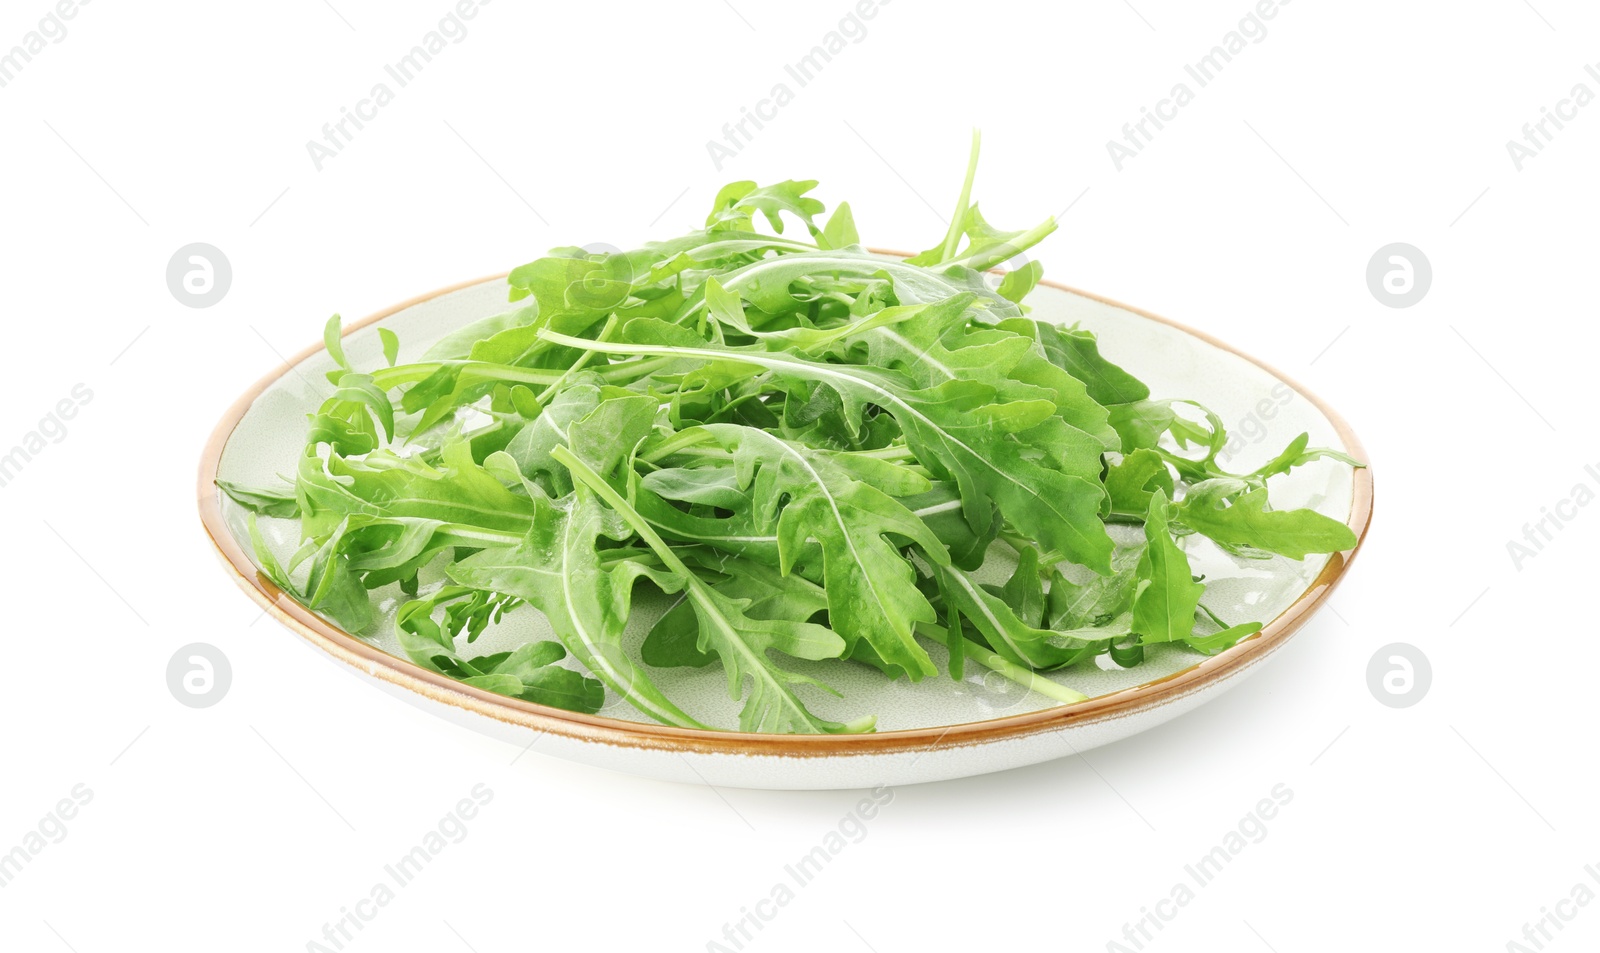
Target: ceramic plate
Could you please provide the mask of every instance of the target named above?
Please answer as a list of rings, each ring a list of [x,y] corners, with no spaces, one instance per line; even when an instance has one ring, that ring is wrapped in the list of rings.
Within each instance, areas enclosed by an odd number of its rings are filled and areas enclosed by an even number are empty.
[[[334,364],[319,345],[250,389],[221,420],[202,461],[198,493],[203,523],[237,583],[287,627],[373,683],[454,721],[536,751],[654,777],[718,785],[775,788],[858,788],[956,778],[1036,763],[1109,743],[1167,721],[1232,686],[1284,643],[1323,602],[1355,554],[1261,561],[1230,558],[1199,536],[1184,540],[1196,572],[1208,579],[1208,604],[1225,618],[1268,622],[1260,633],[1212,659],[1176,648],[1157,649],[1136,669],[1084,666],[1050,676],[1091,696],[1087,702],[1064,706],[969,665],[967,681],[931,678],[917,684],[886,682],[877,671],[828,669],[828,680],[844,697],[807,697],[817,715],[838,720],[876,713],[880,730],[868,735],[781,736],[660,727],[617,699],[597,715],[574,714],[463,686],[405,660],[387,625],[402,597],[380,589],[382,619],[371,638],[352,636],[298,605],[259,573],[249,549],[243,511],[215,490],[214,479],[272,486],[302,450],[306,417],[331,391],[324,375]],[[1236,472],[1255,468],[1297,435],[1365,459],[1350,428],[1322,402],[1275,371],[1193,330],[1091,295],[1044,282],[1029,298],[1035,318],[1088,327],[1100,337],[1101,351],[1149,383],[1154,398],[1192,398],[1217,411],[1233,436],[1223,462]],[[401,362],[416,358],[445,333],[508,308],[505,279],[491,278],[437,291],[364,320],[347,329],[344,348],[357,367],[382,362],[378,327],[392,328],[402,341]],[[1273,502],[1278,508],[1309,507],[1346,522],[1363,538],[1371,512],[1371,473],[1324,461],[1273,480]],[[721,668],[652,670],[660,688],[707,723],[735,725],[738,703],[728,698]],[[478,640],[475,649],[486,653],[548,634],[541,615],[525,606]],[[269,540],[285,556],[296,544],[293,521],[261,520]],[[652,604],[640,600],[630,633],[636,647],[652,617]],[[998,560],[984,570],[1002,581],[1009,569]]]

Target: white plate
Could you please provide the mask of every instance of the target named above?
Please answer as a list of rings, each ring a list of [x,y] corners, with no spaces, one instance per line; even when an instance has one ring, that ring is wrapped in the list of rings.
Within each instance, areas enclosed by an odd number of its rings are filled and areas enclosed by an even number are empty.
[[[202,463],[199,491],[203,522],[238,583],[289,628],[382,687],[443,716],[521,746],[540,736],[537,751],[656,777],[731,786],[775,788],[854,788],[955,778],[1036,763],[1118,740],[1177,716],[1230,687],[1282,644],[1324,599],[1355,554],[1261,561],[1232,559],[1198,536],[1183,541],[1197,572],[1207,576],[1208,605],[1229,621],[1267,622],[1262,632],[1211,660],[1177,647],[1155,650],[1135,669],[1084,666],[1050,676],[1093,697],[1087,702],[1064,706],[969,666],[966,682],[931,677],[918,684],[888,682],[873,669],[833,664],[826,678],[844,697],[807,696],[807,703],[820,716],[840,720],[876,713],[880,731],[870,735],[778,736],[668,728],[654,724],[617,699],[595,717],[563,711],[469,688],[408,662],[389,632],[398,594],[381,591],[383,617],[371,638],[352,636],[296,604],[260,574],[249,551],[242,510],[214,490],[217,477],[250,485],[275,485],[302,451],[306,417],[331,391],[324,374],[335,365],[319,345],[250,390],[219,423]],[[1101,352],[1148,383],[1155,398],[1192,398],[1216,411],[1235,437],[1223,461],[1234,471],[1248,471],[1304,431],[1312,443],[1364,457],[1349,426],[1316,398],[1269,368],[1189,329],[1065,287],[1042,284],[1029,298],[1035,318],[1087,327],[1099,336]],[[400,361],[415,359],[444,333],[507,308],[507,284],[494,277],[426,295],[349,327],[343,346],[355,366],[377,366],[382,360],[377,327],[393,329],[402,343]],[[1324,461],[1273,480],[1273,503],[1278,509],[1305,506],[1346,522],[1363,537],[1371,512],[1371,472]],[[653,670],[652,677],[674,700],[709,724],[735,725],[738,703],[728,698],[721,669]],[[548,635],[542,616],[526,606],[479,639],[476,652]],[[285,553],[295,544],[293,521],[261,521],[270,539]],[[641,600],[630,635],[642,639],[652,604]],[[986,566],[1001,579],[1005,566]]]

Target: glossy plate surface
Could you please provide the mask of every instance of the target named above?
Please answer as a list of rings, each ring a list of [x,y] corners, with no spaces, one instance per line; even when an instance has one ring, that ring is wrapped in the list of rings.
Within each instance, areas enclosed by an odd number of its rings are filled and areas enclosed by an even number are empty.
[[[1160,650],[1134,669],[1082,667],[1051,676],[1093,697],[1087,702],[1065,707],[969,665],[967,681],[931,678],[919,684],[891,683],[864,666],[814,666],[844,697],[807,696],[813,712],[838,721],[876,713],[880,731],[860,736],[777,736],[688,730],[658,726],[616,699],[595,717],[569,713],[462,686],[406,660],[390,632],[400,593],[381,590],[380,622],[366,639],[348,634],[295,603],[259,574],[249,551],[243,511],[213,489],[216,477],[251,485],[276,485],[302,448],[306,416],[332,391],[324,375],[334,364],[319,345],[248,391],[222,419],[202,460],[198,495],[203,523],[237,583],[289,628],[373,681],[447,717],[524,746],[538,733],[540,751],[658,777],[736,786],[791,788],[846,788],[957,777],[1034,763],[1103,744],[1165,721],[1228,686],[1284,642],[1325,598],[1355,554],[1250,562],[1229,557],[1198,536],[1184,541],[1196,571],[1208,578],[1208,605],[1229,621],[1266,621],[1263,632],[1211,660],[1174,647]],[[1029,298],[1035,318],[1088,327],[1100,337],[1101,352],[1150,384],[1153,398],[1192,398],[1218,412],[1233,438],[1223,460],[1230,470],[1247,471],[1272,456],[1300,432],[1309,432],[1311,445],[1333,447],[1366,459],[1353,433],[1327,406],[1269,368],[1187,328],[1064,287],[1042,284]],[[418,358],[436,339],[469,322],[507,309],[506,283],[495,277],[432,293],[349,327],[344,346],[355,367],[380,366],[379,325],[399,334],[402,362]],[[1307,506],[1346,522],[1363,537],[1372,511],[1371,473],[1324,460],[1273,480],[1273,504],[1279,508]],[[652,671],[658,685],[686,709],[711,724],[736,725],[738,703],[728,698],[721,669]],[[549,634],[541,615],[525,606],[478,640],[474,651],[490,652]],[[261,524],[282,556],[294,547],[294,522],[263,519]],[[658,607],[641,598],[630,633],[636,645]],[[1002,581],[1010,567],[994,559],[984,572]]]

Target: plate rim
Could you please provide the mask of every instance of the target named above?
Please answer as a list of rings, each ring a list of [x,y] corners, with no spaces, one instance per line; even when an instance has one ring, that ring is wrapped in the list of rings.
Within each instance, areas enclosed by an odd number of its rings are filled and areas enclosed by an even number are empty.
[[[258,397],[300,364],[326,349],[322,342],[307,346],[257,381],[230,405],[206,441],[199,464],[197,495],[202,527],[229,575],[262,608],[284,626],[344,664],[434,701],[509,724],[584,742],[644,750],[812,758],[877,755],[972,746],[1119,719],[1175,702],[1223,681],[1264,659],[1297,632],[1342,580],[1365,541],[1373,514],[1372,462],[1350,424],[1325,401],[1276,368],[1204,332],[1156,314],[1058,282],[1042,280],[1038,283],[1160,323],[1250,362],[1287,385],[1319,410],[1335,429],[1348,452],[1368,465],[1353,471],[1351,509],[1346,522],[1358,539],[1354,548],[1334,555],[1295,600],[1258,632],[1225,651],[1172,674],[1081,702],[971,722],[861,734],[773,734],[684,728],[571,712],[473,688],[386,652],[345,631],[300,605],[258,571],[227,527],[216,482],[225,445]],[[506,272],[456,283],[408,299],[343,327],[346,337],[397,313],[454,292],[506,278]],[[905,252],[867,249],[875,254],[905,257]]]

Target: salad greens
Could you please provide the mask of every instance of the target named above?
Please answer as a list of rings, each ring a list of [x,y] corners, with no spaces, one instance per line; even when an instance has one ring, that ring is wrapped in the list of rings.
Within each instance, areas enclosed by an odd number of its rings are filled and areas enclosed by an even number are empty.
[[[822,733],[871,731],[874,717],[828,722],[806,707],[807,693],[832,690],[792,660],[875,666],[887,679],[961,678],[971,663],[1065,703],[1087,697],[1038,674],[1107,658],[1128,667],[1161,642],[1212,655],[1261,629],[1257,621],[1224,622],[1209,608],[1182,541],[1197,533],[1238,558],[1302,557],[1354,547],[1351,529],[1314,511],[1271,508],[1268,480],[1322,458],[1361,465],[1302,436],[1260,469],[1235,475],[1217,459],[1228,435],[1216,414],[1188,401],[1154,399],[1143,382],[1102,355],[1092,332],[1030,319],[1025,300],[1042,276],[1038,262],[990,275],[1055,230],[1053,219],[1017,232],[993,227],[970,201],[977,142],[950,228],[931,248],[903,261],[865,252],[847,204],[826,217],[810,181],[734,182],[719,191],[703,229],[623,253],[561,247],[509,274],[513,309],[453,331],[415,362],[398,365],[399,339],[379,328],[385,366],[357,369],[345,355],[338,316],[325,329],[335,391],[313,414],[291,486],[274,489],[218,484],[249,515],[260,566],[282,590],[354,634],[376,626],[373,590],[391,586],[405,596],[393,620],[400,645],[414,662],[479,688],[573,711],[596,712],[611,695],[665,725],[709,728],[655,686],[652,669],[721,665],[744,731]],[[474,640],[509,612],[536,610],[546,616],[556,641],[533,641],[507,653],[472,654]],[[623,639],[641,585],[672,598],[639,647]],[[267,547],[255,517],[298,520],[302,547],[283,563]],[[982,584],[978,571],[992,554],[1016,564],[1003,586]],[[1143,528],[1113,538],[1112,523]]]

